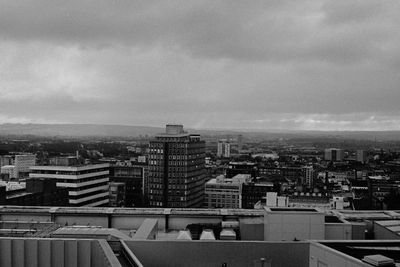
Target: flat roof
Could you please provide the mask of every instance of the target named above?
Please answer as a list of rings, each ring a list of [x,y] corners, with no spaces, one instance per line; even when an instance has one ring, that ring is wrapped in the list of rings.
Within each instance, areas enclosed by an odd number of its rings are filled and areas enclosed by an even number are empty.
[[[102,163],[100,164],[81,165],[77,166],[32,166],[28,168],[31,170],[46,170],[65,171],[77,171],[93,169],[102,168],[106,168],[110,167],[110,164],[108,163]]]
[[[347,241],[346,241],[319,241],[318,243],[331,248],[338,251],[355,258],[361,260],[366,256],[379,254],[392,259],[398,264],[400,261],[400,240],[395,240],[391,241],[387,240],[384,241],[380,240]]]
[[[116,229],[112,228],[92,227],[87,227],[85,226],[81,227],[74,226],[70,227],[66,227],[60,228],[56,230],[52,233],[52,235],[57,236],[71,236],[82,235],[82,237],[89,236],[110,236],[114,237],[118,239],[132,239],[129,236]]]
[[[163,208],[118,208],[96,207],[51,207],[29,206],[0,206],[0,214],[9,213],[27,213],[25,214],[34,213],[77,214],[101,214],[108,215],[106,214],[123,215],[164,215],[167,210],[169,215],[188,216],[223,216],[225,215],[251,217],[263,217],[263,210],[249,209],[210,209],[178,208],[165,209]]]
[[[268,208],[272,211],[286,211],[303,212],[319,212],[315,209],[311,208]]]
[[[376,219],[374,220],[381,219],[385,220],[388,219],[393,219],[395,213],[398,217],[400,214],[396,212],[391,214],[386,211],[378,210],[365,210],[361,211],[349,210],[340,210],[342,211],[337,211],[337,214],[340,214],[344,219],[348,220],[369,219]]]

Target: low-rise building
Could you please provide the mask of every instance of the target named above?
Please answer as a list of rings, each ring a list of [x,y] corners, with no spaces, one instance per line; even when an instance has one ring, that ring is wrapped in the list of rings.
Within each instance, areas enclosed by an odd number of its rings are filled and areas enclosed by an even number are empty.
[[[56,181],[58,187],[66,187],[69,191],[69,205],[74,206],[105,206],[109,204],[109,164],[94,164],[92,165],[64,166],[37,166],[31,167],[29,177],[32,178],[41,178],[52,179]]]
[[[208,208],[242,208],[242,187],[243,183],[250,179],[250,175],[239,174],[232,178],[226,178],[222,175],[208,181],[205,186],[205,201],[204,206]]]

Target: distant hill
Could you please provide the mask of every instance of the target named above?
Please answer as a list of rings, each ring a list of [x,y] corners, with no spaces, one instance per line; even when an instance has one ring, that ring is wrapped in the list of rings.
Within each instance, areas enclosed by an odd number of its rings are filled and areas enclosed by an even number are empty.
[[[0,124],[0,135],[4,136],[8,135],[25,136],[30,135],[48,137],[86,137],[90,136],[99,137],[127,137],[152,136],[165,131],[164,127],[135,126],[117,125],[78,124],[8,124]],[[391,140],[396,141],[400,141],[400,131],[308,131],[286,130],[243,130],[237,129],[233,130],[225,129],[195,129],[185,128],[189,132],[198,133],[202,135],[215,136],[220,136],[225,135],[233,137],[238,134],[242,134],[249,137],[273,139],[280,138],[337,138],[342,139],[371,140],[386,141]]]
[[[89,136],[107,137],[108,136],[134,137],[142,135],[143,136],[147,135],[152,136],[165,130],[160,127],[134,126],[114,125],[77,124],[0,124],[0,135],[23,135],[48,136],[80,137]]]

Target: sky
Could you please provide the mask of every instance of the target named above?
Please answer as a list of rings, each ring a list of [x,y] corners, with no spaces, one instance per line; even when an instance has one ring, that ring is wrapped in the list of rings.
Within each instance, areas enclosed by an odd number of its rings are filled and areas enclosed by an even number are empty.
[[[78,123],[162,126],[168,123],[180,123],[191,128],[232,129],[341,130],[400,130],[400,0],[318,0],[288,1],[284,0],[168,1],[56,0],[0,1],[0,123]]]

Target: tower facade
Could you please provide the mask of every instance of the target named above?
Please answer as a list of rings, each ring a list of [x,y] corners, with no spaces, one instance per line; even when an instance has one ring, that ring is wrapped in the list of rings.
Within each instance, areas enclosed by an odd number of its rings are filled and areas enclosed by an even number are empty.
[[[225,158],[229,158],[230,156],[230,149],[231,149],[229,141],[225,139],[222,139],[218,141],[217,146],[217,157],[219,158],[223,157]]]
[[[150,148],[148,178],[148,198],[150,207],[165,207],[178,208],[201,207],[204,200],[205,173],[205,142],[200,139],[200,135],[186,133],[183,129],[183,125],[166,125],[166,133],[157,135],[154,140],[150,141]]]

